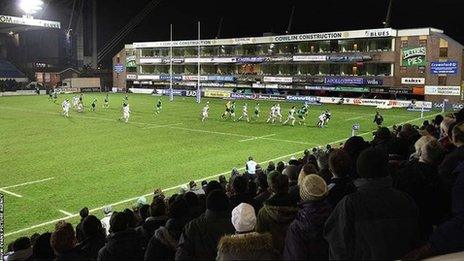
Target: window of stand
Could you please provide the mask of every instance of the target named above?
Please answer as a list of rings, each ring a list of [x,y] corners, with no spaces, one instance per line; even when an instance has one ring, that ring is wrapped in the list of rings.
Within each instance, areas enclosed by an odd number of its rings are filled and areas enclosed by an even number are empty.
[[[440,47],[439,52],[439,56],[440,58],[444,58],[448,57],[448,47]]]

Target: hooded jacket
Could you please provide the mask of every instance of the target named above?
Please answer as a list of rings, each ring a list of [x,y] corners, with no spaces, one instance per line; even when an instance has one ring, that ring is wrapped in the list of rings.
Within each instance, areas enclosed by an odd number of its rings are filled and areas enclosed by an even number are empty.
[[[182,218],[171,218],[166,224],[166,226],[162,226],[155,231],[153,236],[148,244],[144,259],[147,260],[174,260],[177,246],[179,238],[186,223],[188,219]]]
[[[132,230],[124,231],[113,233],[108,236],[108,240],[105,246],[99,251],[97,260],[142,260],[144,253],[144,241],[136,231]]]
[[[275,259],[276,250],[273,247],[272,237],[269,233],[261,234],[254,232],[250,232],[252,233],[230,235],[222,237],[218,245],[218,254],[216,260],[271,260]]]

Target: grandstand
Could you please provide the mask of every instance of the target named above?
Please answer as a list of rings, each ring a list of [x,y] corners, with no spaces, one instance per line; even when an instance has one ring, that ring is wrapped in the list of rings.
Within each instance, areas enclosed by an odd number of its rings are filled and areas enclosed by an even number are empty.
[[[23,72],[22,72],[10,62],[6,59],[0,58],[0,81],[13,80],[17,82],[24,82],[28,81],[28,79]]]

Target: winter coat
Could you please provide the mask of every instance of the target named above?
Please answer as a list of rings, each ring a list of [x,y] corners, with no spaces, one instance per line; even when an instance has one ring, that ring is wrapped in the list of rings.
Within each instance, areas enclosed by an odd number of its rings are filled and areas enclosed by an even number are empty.
[[[156,217],[148,217],[143,224],[135,229],[140,236],[144,239],[145,243],[144,245],[146,246],[152,237],[156,229],[160,227],[165,225],[167,220],[167,216],[158,216]]]
[[[440,225],[431,236],[429,242],[434,253],[437,254],[444,254],[461,251],[464,251],[464,176],[464,161],[456,168],[457,178],[452,190],[452,209],[453,217]]]
[[[325,224],[324,237],[329,244],[329,255],[330,259],[344,260],[349,259],[375,259],[388,260],[400,258],[420,244],[421,238],[418,216],[418,210],[412,198],[406,194],[393,188],[391,177],[371,179],[362,179],[357,187],[358,191],[344,197],[336,207]]]
[[[142,237],[134,230],[128,230],[109,234],[107,240],[108,240],[105,246],[99,251],[97,260],[142,260],[144,255],[144,241]]]
[[[453,170],[455,170],[458,165],[463,161],[464,161],[464,146],[460,146],[462,147],[457,148],[446,156],[438,168],[440,179],[441,179],[444,186],[445,191],[450,195],[451,195],[451,191],[453,186],[456,179],[456,177],[455,172],[453,175]]]
[[[323,237],[323,233],[324,225],[330,214],[332,209],[328,201],[324,199],[325,200],[310,202],[305,202],[301,204],[301,208],[298,212],[294,220],[288,228],[285,240],[285,246],[283,256],[285,260],[328,260],[328,244]]]
[[[256,201],[257,206],[255,210],[258,212],[263,206],[265,201],[269,199],[271,196],[271,192],[267,189],[263,191],[262,191],[256,196],[254,197],[255,203]]]
[[[206,210],[206,212],[189,222],[185,227],[179,240],[179,241],[176,253],[176,260],[197,260],[201,259],[214,260],[217,254],[217,245],[221,237],[227,234],[232,234],[235,230],[231,222],[231,211],[216,211]]]
[[[288,227],[292,221],[293,221],[298,210],[296,203],[289,194],[273,194],[264,204],[263,208],[258,212],[257,218],[256,231],[260,233],[270,232],[272,236],[273,240],[274,248],[278,250],[281,254],[283,252],[284,242]]]
[[[174,260],[176,251],[176,247],[179,240],[172,236],[166,227],[161,227],[156,230],[148,245],[145,253],[144,260],[148,261],[149,260]]]
[[[218,252],[216,260],[271,260],[275,259],[276,250],[273,247],[272,237],[269,233],[261,234],[254,232],[250,232],[252,233],[230,235],[222,237],[218,245]]]
[[[350,178],[332,178],[330,182],[328,184],[328,190],[327,199],[329,203],[332,207],[335,207],[341,199],[347,195],[355,192],[356,188]]]
[[[105,235],[100,235],[102,236],[97,236],[87,237],[83,238],[82,242],[78,244],[77,249],[78,247],[85,257],[95,260],[97,259],[98,255],[100,249],[105,246],[106,240]]]

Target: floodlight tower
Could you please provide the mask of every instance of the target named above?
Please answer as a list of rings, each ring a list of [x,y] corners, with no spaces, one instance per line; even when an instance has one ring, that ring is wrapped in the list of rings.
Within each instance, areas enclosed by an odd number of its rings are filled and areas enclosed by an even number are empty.
[[[32,15],[36,13],[41,10],[42,10],[43,2],[42,0],[20,0],[19,3],[19,8],[24,12],[26,17],[29,18],[33,19]]]

